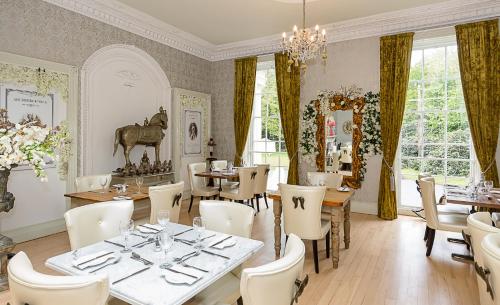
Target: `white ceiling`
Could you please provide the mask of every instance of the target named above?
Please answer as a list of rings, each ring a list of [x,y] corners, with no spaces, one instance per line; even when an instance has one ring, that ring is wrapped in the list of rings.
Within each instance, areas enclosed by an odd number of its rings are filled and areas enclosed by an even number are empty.
[[[290,31],[295,24],[300,25],[302,16],[302,6],[301,1],[293,0],[117,0],[120,2],[155,18],[163,22],[174,26],[183,31],[187,32],[213,44],[217,45],[252,39]],[[388,12],[442,2],[446,0],[316,0],[307,2],[306,9],[307,26],[321,25]]]

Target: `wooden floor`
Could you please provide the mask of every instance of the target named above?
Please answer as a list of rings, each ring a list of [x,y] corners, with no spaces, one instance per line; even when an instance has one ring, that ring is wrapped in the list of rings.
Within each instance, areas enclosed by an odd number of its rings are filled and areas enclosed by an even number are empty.
[[[315,275],[311,254],[311,245],[306,242],[307,250],[304,271],[310,275],[309,284],[300,300],[299,305],[400,305],[479,305],[476,280],[472,265],[454,261],[450,257],[451,252],[465,253],[465,247],[461,245],[451,244],[446,241],[446,237],[453,234],[437,233],[432,254],[428,259],[425,255],[425,245],[422,239],[425,225],[419,218],[401,216],[397,221],[383,221],[374,216],[354,213],[351,218],[351,247],[346,251],[341,244],[340,262],[338,270],[332,270],[331,260],[325,258],[324,242],[320,243],[322,251],[320,253],[320,273]],[[38,271],[55,274],[44,266],[45,259],[70,250],[67,233],[60,233],[51,236],[20,244],[16,247],[16,251],[26,251]],[[262,210],[255,218],[253,237],[264,242],[266,246],[247,264],[250,266],[263,264],[274,260],[273,237],[273,213],[271,208]],[[187,214],[188,202],[184,201],[181,213],[181,223],[190,224],[195,213]],[[0,293],[0,304],[5,304],[9,298],[8,292]],[[196,201],[192,211],[199,210]]]

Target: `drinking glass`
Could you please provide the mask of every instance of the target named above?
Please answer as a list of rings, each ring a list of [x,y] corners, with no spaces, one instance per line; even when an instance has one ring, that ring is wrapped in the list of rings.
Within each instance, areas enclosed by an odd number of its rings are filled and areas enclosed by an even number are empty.
[[[101,184],[101,189],[102,189],[101,193],[107,193],[105,189],[106,184],[107,186],[108,181],[108,177],[104,176],[105,177],[100,177],[99,180],[100,186]]]
[[[135,181],[138,187],[138,191],[137,194],[141,194],[141,187],[144,181],[142,176],[137,176],[135,179]]]
[[[214,169],[216,169],[214,164],[213,161],[210,165],[210,169],[212,172],[216,170]]]
[[[123,236],[124,242],[124,249],[120,252],[125,253],[131,252],[131,250],[129,246],[129,238],[134,229],[134,222],[133,220],[130,220],[126,221],[120,222],[120,227],[119,227],[121,235]]]
[[[169,216],[169,211],[167,210],[160,210],[157,215],[157,221],[158,223],[163,229],[165,231],[170,220]]]
[[[230,161],[228,161],[227,166],[227,170],[230,172],[234,171],[233,170],[233,163]]]
[[[485,181],[484,180],[484,184],[487,190],[488,193],[488,195],[493,187],[493,181],[489,180]]]
[[[199,252],[203,247],[201,239],[205,229],[203,221],[201,217],[194,217],[193,220],[193,227],[195,232],[196,240],[195,248],[198,249]]]
[[[165,230],[159,233],[159,242],[161,247],[164,252],[165,262],[159,266],[161,267],[159,268],[165,269],[169,268],[172,266],[172,262],[169,255],[169,251],[170,251],[174,243],[174,241],[172,237],[169,233],[169,232]]]

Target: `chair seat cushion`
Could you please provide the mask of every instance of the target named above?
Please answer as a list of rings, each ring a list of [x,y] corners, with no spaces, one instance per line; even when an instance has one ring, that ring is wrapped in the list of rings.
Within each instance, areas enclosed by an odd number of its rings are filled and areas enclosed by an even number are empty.
[[[194,298],[187,302],[186,305],[214,305],[222,303],[223,304],[235,304],[240,296],[240,279],[233,274],[232,273],[228,273],[194,297]]]
[[[493,222],[495,226],[495,227],[500,228],[500,213],[496,212],[494,213],[492,213],[491,216]]]
[[[202,196],[207,197],[211,196],[218,195],[219,192],[217,187],[200,187],[202,188],[197,188],[193,190],[192,191],[192,195],[195,196]]]
[[[458,214],[469,215],[470,211],[468,207],[463,205],[447,204],[436,205],[439,214]]]
[[[439,226],[438,230],[442,230],[456,232],[462,232],[462,230],[466,230],[467,228],[467,215],[455,214],[440,214],[438,215],[439,221]]]

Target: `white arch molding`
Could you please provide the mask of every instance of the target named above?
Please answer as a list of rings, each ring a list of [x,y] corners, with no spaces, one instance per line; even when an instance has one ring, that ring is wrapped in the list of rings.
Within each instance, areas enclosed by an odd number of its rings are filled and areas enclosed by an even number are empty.
[[[171,87],[168,79],[157,61],[146,52],[132,45],[116,44],[100,48],[88,58],[81,69],[81,103],[80,138],[79,175],[85,175],[109,172],[124,165],[123,149],[119,146],[116,156],[112,156],[115,129],[125,125],[137,123],[141,124],[146,117],[151,118],[162,105],[169,116],[168,128],[161,147],[161,160],[170,160],[172,155],[172,146]],[[138,163],[143,152],[142,146],[137,146],[131,153],[132,162]],[[150,160],[154,160],[153,150],[148,147],[148,153]]]

